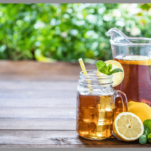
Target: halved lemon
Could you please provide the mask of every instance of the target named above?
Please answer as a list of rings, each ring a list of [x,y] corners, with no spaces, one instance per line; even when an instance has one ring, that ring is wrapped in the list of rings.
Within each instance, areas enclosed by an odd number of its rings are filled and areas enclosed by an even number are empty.
[[[144,131],[144,127],[142,122],[140,118],[134,114],[129,112],[123,112],[119,114],[114,121],[113,126],[113,130],[116,137],[124,141],[130,142],[128,141],[134,141],[138,139],[143,133]]]
[[[114,60],[108,60],[104,62],[107,64],[107,65],[112,64],[112,70],[116,68],[119,68],[123,70],[123,72],[120,72],[112,74],[113,76],[113,80],[112,78],[113,82],[112,86],[114,87],[120,84],[122,81],[124,77],[124,70],[121,64],[118,62]],[[97,69],[97,75],[98,75],[103,73],[100,73]]]

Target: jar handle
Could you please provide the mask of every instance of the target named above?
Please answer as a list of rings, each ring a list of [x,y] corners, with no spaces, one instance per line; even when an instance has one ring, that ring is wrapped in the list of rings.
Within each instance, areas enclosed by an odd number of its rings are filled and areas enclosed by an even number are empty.
[[[118,97],[120,97],[122,101],[123,105],[123,111],[126,104],[126,112],[128,112],[128,105],[127,98],[125,93],[119,90],[116,90],[116,94],[114,100],[114,105],[115,103],[115,99]],[[121,141],[121,139],[116,136],[114,132],[115,131],[112,131],[112,135],[117,138],[117,139]]]
[[[128,103],[127,98],[125,93],[119,90],[116,90],[117,94],[116,94],[115,98],[120,97],[122,101],[123,105],[123,111],[126,106],[126,112],[128,112]]]

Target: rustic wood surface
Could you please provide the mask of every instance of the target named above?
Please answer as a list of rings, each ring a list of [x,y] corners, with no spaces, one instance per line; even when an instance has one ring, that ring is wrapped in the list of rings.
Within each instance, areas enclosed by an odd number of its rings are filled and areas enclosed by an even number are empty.
[[[10,148],[15,147],[51,148],[49,147],[56,148],[64,147],[62,148],[93,147],[129,147],[133,148],[140,147],[151,147],[151,144],[141,145],[136,141],[131,143],[121,142],[114,138],[101,141],[92,141],[80,138],[76,132],[75,127],[76,123],[75,119],[76,115],[76,89],[78,82],[79,73],[81,70],[78,64],[66,63],[61,62],[55,63],[42,63],[31,61],[20,61],[16,62],[8,61],[0,61],[0,147],[5,147]],[[93,65],[86,65],[88,69],[92,69],[96,67]]]

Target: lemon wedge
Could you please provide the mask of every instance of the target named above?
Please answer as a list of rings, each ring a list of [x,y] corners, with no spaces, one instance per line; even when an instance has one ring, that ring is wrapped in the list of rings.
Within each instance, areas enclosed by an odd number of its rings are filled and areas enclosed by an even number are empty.
[[[129,112],[123,112],[119,114],[116,118],[113,124],[113,128],[114,134],[117,138],[121,139],[121,140],[129,142],[130,141],[134,141],[138,139],[143,133],[144,131],[144,127],[142,122],[140,118],[134,114]]]

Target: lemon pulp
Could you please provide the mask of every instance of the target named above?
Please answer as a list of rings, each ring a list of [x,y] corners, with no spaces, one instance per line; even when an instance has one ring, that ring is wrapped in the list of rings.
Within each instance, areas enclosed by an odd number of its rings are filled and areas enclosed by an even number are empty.
[[[116,118],[114,122],[113,128],[114,130],[115,135],[119,138],[124,141],[132,141],[136,140],[142,135],[144,131],[144,127],[142,122],[139,117],[132,113],[128,112],[123,112],[119,114]]]

